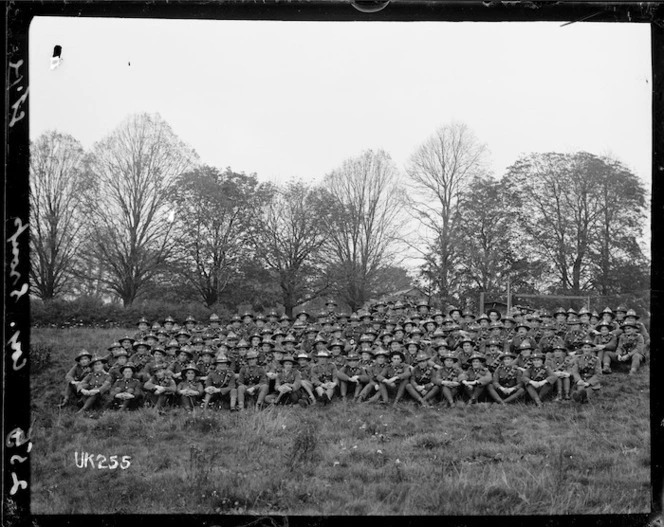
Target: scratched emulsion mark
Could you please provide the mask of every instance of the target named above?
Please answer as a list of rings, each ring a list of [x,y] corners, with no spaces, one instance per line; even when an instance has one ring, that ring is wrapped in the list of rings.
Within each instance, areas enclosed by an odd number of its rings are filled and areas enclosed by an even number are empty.
[[[52,70],[60,66],[60,65],[62,61],[63,60],[61,56],[62,52],[62,47],[59,45],[55,45],[54,48],[53,54],[51,58],[50,68]]]

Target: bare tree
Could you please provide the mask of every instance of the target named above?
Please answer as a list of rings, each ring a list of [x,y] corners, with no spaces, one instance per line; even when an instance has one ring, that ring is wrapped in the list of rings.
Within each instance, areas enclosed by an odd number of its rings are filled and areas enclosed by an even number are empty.
[[[282,293],[282,301],[287,315],[292,316],[293,308],[317,297],[325,292],[329,286],[319,254],[326,239],[326,224],[331,220],[331,209],[321,197],[318,190],[299,181],[289,183],[275,193],[271,200],[264,208],[262,215],[258,217],[252,230],[252,238],[256,255],[275,276]]]
[[[445,300],[455,288],[455,267],[457,263],[457,238],[458,212],[457,207],[459,196],[471,178],[483,175],[485,171],[486,146],[478,141],[475,135],[464,123],[453,123],[439,128],[412,154],[405,168],[411,185],[408,197],[409,205],[408,209],[429,234],[429,240],[424,248],[419,248],[426,262],[423,269],[427,278],[432,284],[431,290]]]
[[[325,249],[330,273],[336,283],[337,292],[354,311],[368,300],[380,279],[381,272],[394,263],[399,237],[403,204],[402,191],[398,182],[399,176],[396,166],[386,152],[369,150],[356,157],[347,160],[336,170],[326,176],[323,183],[327,201],[334,210],[326,229],[327,238]]]
[[[90,182],[82,168],[82,160],[85,152],[79,142],[71,136],[54,131],[43,133],[30,147],[30,151],[31,261],[30,275],[33,291],[36,295],[45,300],[53,298],[67,290],[72,276],[71,272],[78,255],[78,249],[83,238],[82,198]]]
[[[89,168],[97,180],[97,189],[90,198],[88,211],[94,231],[93,250],[98,258],[108,265],[108,274],[104,279],[108,287],[121,298],[125,306],[130,305],[165,263],[173,241],[169,235],[172,227],[169,205],[169,195],[173,190],[173,182],[178,175],[191,168],[196,160],[196,154],[179,139],[160,115],[139,114],[131,116],[106,138],[94,145]]]

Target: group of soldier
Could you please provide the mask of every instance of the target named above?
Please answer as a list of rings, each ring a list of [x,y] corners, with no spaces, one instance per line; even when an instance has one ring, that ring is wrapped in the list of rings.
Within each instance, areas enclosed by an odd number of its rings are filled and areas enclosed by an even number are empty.
[[[597,312],[585,308],[524,313],[518,308],[505,315],[493,308],[480,315],[451,306],[446,312],[431,308],[426,300],[413,303],[379,301],[353,314],[337,312],[337,303],[331,299],[316,317],[302,309],[293,320],[272,310],[265,315],[248,312],[234,316],[225,324],[213,313],[205,325],[189,315],[180,327],[171,316],[150,326],[148,319],[140,318],[137,332],[112,343],[104,354],[80,351],[66,377],[66,388],[60,407],[76,404],[79,413],[100,409],[131,409],[149,405],[163,413],[170,407],[241,410],[279,404],[326,405],[337,400],[397,405],[408,398],[425,407],[467,405],[485,401],[500,404],[531,401],[539,407],[545,400],[587,402],[601,387],[600,378],[616,369],[635,375],[649,354],[649,334],[635,311],[622,306]]]

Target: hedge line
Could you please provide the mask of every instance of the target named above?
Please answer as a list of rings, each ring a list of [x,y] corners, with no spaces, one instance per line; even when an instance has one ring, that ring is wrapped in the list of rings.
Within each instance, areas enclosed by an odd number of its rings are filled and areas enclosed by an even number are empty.
[[[208,308],[198,303],[170,303],[153,300],[137,303],[126,308],[119,304],[109,303],[104,303],[99,299],[91,297],[83,297],[70,301],[59,299],[45,302],[37,299],[31,299],[30,311],[31,325],[35,327],[98,327],[102,328],[125,327],[135,327],[138,319],[144,316],[152,323],[157,320],[162,321],[165,316],[173,316],[180,324],[187,315],[192,315],[199,320],[206,320],[214,312],[223,318],[232,316],[228,309],[222,306],[215,306]]]

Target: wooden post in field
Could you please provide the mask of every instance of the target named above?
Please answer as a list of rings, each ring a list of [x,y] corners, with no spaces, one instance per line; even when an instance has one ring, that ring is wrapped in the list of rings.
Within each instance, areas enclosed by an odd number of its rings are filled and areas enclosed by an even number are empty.
[[[511,297],[510,282],[510,278],[508,274],[507,281],[507,314],[508,316],[511,311]]]
[[[485,293],[482,291],[481,293],[480,291],[479,308],[479,312],[480,314],[484,313],[484,297]]]

